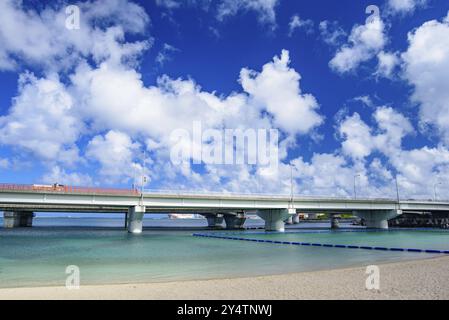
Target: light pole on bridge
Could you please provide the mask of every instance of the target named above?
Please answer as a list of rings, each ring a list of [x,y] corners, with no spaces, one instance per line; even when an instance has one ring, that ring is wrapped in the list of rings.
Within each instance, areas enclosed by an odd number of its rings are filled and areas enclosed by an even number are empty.
[[[400,200],[399,189],[398,182],[398,178],[396,173],[395,177],[395,181],[396,189],[397,201],[399,205]]]
[[[437,201],[438,198],[437,193],[437,186],[443,184],[440,182],[436,182],[434,185],[434,201]]]
[[[355,174],[354,177],[354,199],[357,200],[356,184],[356,178],[361,176],[359,175],[361,174]]]

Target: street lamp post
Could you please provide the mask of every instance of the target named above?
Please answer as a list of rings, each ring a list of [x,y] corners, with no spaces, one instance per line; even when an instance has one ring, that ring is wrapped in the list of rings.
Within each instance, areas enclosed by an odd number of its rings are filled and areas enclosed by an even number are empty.
[[[141,186],[141,205],[143,205],[144,195],[143,197],[144,191],[144,187],[146,180],[145,174],[146,160],[146,150],[143,151],[142,168]]]
[[[443,184],[440,182],[438,182],[434,184],[434,201],[437,201],[438,197],[437,196],[437,186]]]
[[[293,180],[293,166],[290,162],[290,188],[291,186],[290,194],[291,198],[290,200],[293,205],[293,197],[294,199],[293,191],[294,193],[293,187],[294,189]]]
[[[400,200],[399,189],[398,184],[398,180],[397,175],[395,175],[395,179],[396,189],[397,201],[399,205]]]
[[[357,174],[355,175],[354,176],[354,199],[357,200],[356,184],[356,178],[361,176],[359,175],[361,174]]]

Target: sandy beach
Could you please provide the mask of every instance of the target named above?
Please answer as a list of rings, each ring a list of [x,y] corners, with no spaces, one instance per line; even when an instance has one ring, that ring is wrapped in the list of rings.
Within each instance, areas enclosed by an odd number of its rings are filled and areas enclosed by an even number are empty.
[[[228,299],[235,300],[258,299],[407,299],[449,299],[449,257],[439,257],[430,259],[386,264],[379,265],[380,271],[380,290],[366,290],[365,283],[367,278],[366,267],[362,267],[259,277],[162,283],[130,284],[90,286],[81,286],[79,290],[69,290],[64,287],[47,287],[7,289],[0,289],[0,299],[173,299],[191,300],[200,299]]]

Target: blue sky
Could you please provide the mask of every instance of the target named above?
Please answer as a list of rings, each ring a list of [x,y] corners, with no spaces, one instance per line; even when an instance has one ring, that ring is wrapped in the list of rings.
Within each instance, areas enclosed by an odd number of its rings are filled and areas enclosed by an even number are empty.
[[[433,198],[436,185],[442,198],[448,190],[449,162],[449,94],[449,3],[442,0],[318,1],[258,0],[194,0],[186,1],[164,0],[137,1],[125,0],[65,2],[50,2],[6,0],[0,6],[0,98],[0,181],[17,183],[53,183],[129,187],[142,172],[142,150],[147,150],[145,173],[148,177],[147,188],[246,192],[289,193],[291,162],[296,193],[310,195],[352,196],[354,175],[360,195],[381,197],[395,197],[394,176],[398,176],[402,197]],[[191,130],[193,121],[199,121],[207,128],[279,129],[280,133],[279,163],[274,173],[257,165],[174,164],[170,160],[170,134],[177,129]],[[66,6],[75,4],[80,10],[80,29],[66,29]],[[371,5],[378,7],[379,15],[368,21],[366,10]]]

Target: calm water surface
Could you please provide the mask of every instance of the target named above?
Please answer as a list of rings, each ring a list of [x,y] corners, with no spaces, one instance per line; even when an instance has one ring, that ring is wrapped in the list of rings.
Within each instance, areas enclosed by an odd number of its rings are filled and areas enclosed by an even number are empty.
[[[123,230],[123,218],[35,218],[34,227],[29,229],[0,229],[0,287],[10,287],[56,285],[64,285],[66,278],[65,270],[68,265],[77,265],[81,272],[81,284],[129,283],[221,278],[278,274],[353,266],[364,266],[376,263],[427,258],[434,256],[427,254],[289,246],[193,237],[192,234],[201,230],[208,233],[205,220],[160,220],[146,219],[144,225],[147,227],[141,235],[131,235]],[[245,231],[243,236],[281,238],[290,241],[296,240],[325,243],[356,244],[399,246],[445,249],[449,249],[449,233],[421,231],[310,233],[311,224],[299,225],[303,233],[270,234],[266,235],[258,231]],[[249,220],[246,225],[255,227],[264,225],[261,220]],[[320,230],[328,227],[328,223],[313,225]]]

